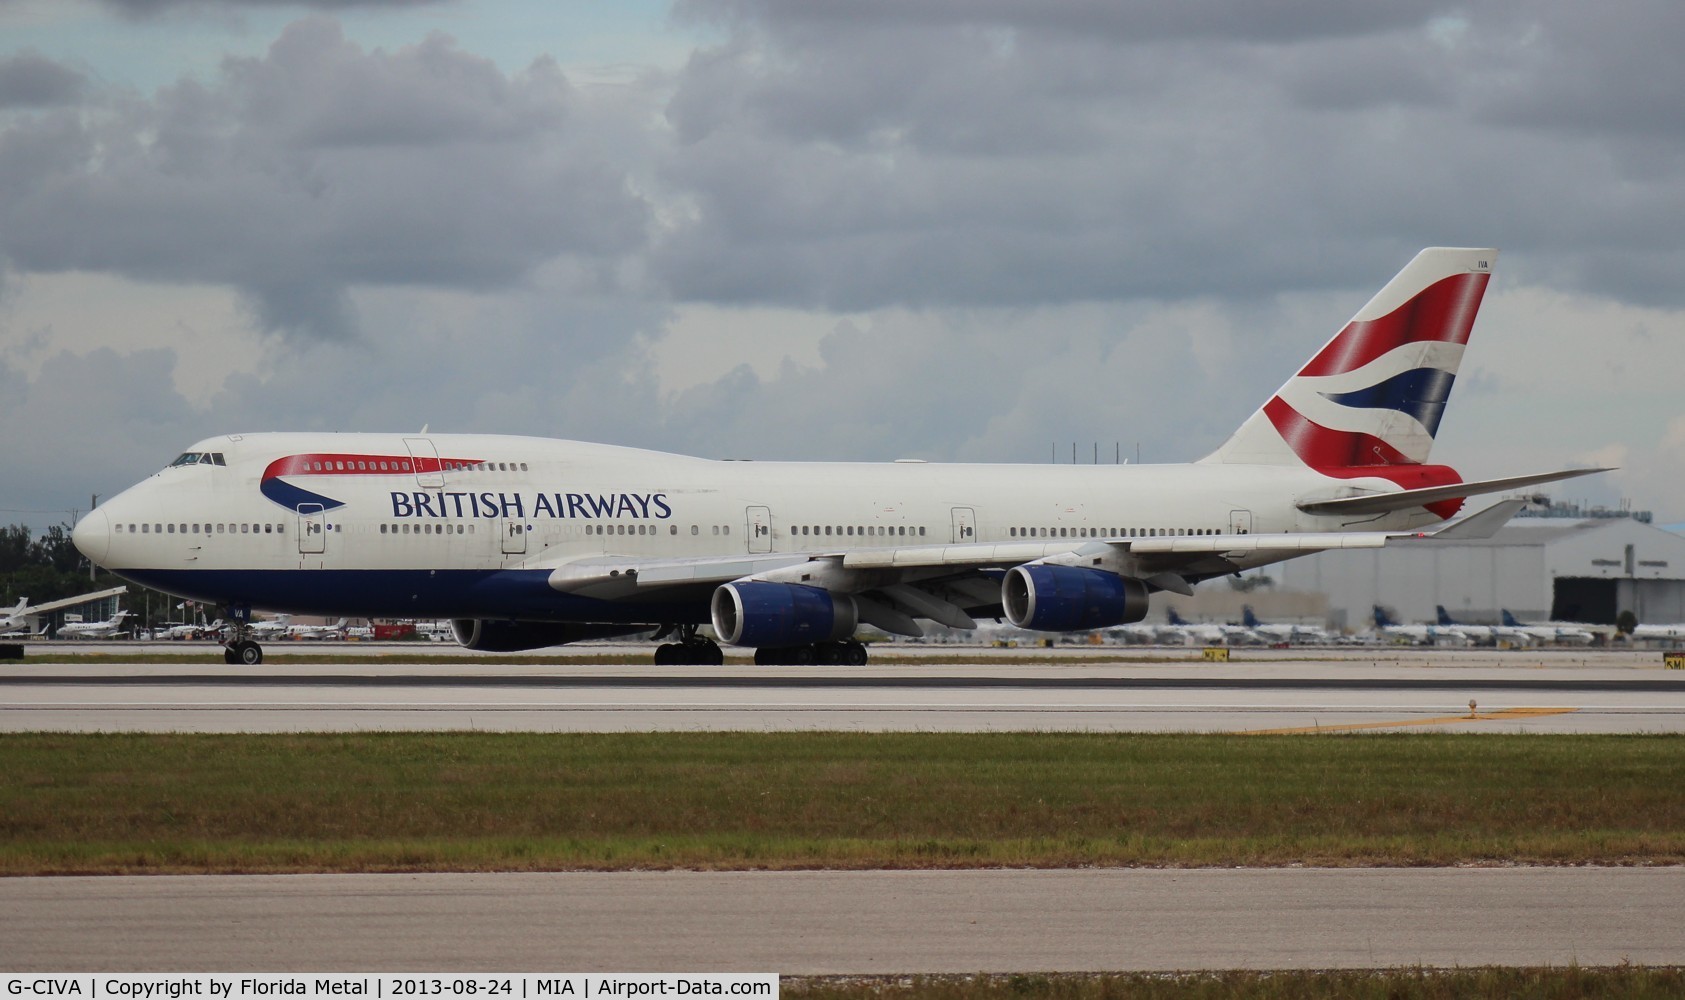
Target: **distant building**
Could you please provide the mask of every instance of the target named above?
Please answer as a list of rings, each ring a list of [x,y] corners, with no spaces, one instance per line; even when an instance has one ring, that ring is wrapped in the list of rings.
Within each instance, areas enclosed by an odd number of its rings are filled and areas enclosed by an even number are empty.
[[[1641,623],[1685,623],[1685,539],[1629,512],[1612,516],[1517,518],[1487,541],[1440,541],[1429,539],[1377,549],[1334,550],[1287,561],[1271,570],[1283,589],[1327,594],[1331,626],[1358,631],[1369,625],[1374,604],[1389,608],[1400,622],[1434,621],[1436,605],[1443,605],[1457,620],[1472,624],[1497,623],[1501,609],[1508,609],[1523,621],[1554,620],[1613,625],[1620,611],[1631,610]]]

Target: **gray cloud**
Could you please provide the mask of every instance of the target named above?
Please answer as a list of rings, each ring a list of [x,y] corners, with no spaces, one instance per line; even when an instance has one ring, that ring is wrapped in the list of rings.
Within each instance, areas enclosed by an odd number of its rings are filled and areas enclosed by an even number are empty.
[[[0,110],[11,108],[45,108],[71,104],[82,96],[87,82],[83,75],[37,53],[28,50],[0,60]]]
[[[148,100],[122,97],[97,114],[54,113],[17,121],[0,131],[0,252],[13,269],[37,271],[104,270],[146,280],[224,283],[245,292],[266,328],[315,336],[344,337],[354,325],[345,290],[358,285],[411,284],[484,290],[513,286],[545,262],[572,256],[610,262],[642,248],[649,208],[630,188],[626,172],[605,158],[595,136],[571,125],[570,116],[583,100],[554,65],[544,60],[511,77],[439,36],[394,52],[366,52],[346,40],[331,20],[309,19],[288,26],[263,58],[229,59],[214,84],[183,81]]]
[[[1177,298],[1219,287],[1227,294],[1360,285],[1422,245],[1455,243],[1526,248],[1566,286],[1658,302],[1685,302],[1685,259],[1672,224],[1685,183],[1677,166],[1685,156],[1684,67],[1665,52],[1685,16],[1660,1],[1559,18],[1536,16],[1533,5],[1381,4],[1287,12],[1239,2],[1178,5],[918,2],[838,5],[689,0],[681,12],[727,25],[727,39],[696,54],[679,77],[667,114],[677,141],[662,174],[697,210],[652,253],[651,270],[680,298],[848,309]],[[1622,45],[1639,36],[1654,58],[1634,58]]]

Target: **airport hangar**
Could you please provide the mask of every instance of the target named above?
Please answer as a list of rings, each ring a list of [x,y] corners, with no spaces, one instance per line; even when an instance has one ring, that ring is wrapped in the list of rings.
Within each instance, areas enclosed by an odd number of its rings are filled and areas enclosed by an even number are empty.
[[[1332,550],[1287,561],[1268,570],[1280,590],[1326,594],[1330,626],[1359,631],[1371,626],[1373,605],[1385,607],[1401,622],[1433,622],[1440,604],[1458,621],[1467,624],[1496,624],[1504,608],[1524,622],[1551,620],[1613,625],[1619,612],[1630,609],[1641,623],[1685,623],[1685,537],[1649,524],[1647,512],[1597,510],[1584,517],[1521,516],[1489,539],[1473,541],[1426,540],[1379,549]]]

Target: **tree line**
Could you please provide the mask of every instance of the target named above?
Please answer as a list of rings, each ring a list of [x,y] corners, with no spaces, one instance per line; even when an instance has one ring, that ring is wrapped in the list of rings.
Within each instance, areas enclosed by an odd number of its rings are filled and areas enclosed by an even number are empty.
[[[23,597],[33,605],[118,586],[129,586],[129,594],[122,599],[122,606],[133,613],[138,624],[148,627],[155,623],[146,620],[150,612],[158,621],[181,620],[174,610],[179,599],[135,585],[99,568],[90,580],[89,562],[71,542],[71,526],[62,524],[49,527],[41,536],[35,538],[29,526],[13,524],[0,527],[0,606],[11,608]]]

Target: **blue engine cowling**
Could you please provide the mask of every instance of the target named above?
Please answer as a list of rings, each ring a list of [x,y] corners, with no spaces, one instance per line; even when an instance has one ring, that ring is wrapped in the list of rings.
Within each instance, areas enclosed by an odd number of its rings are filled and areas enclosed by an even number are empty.
[[[1146,616],[1149,606],[1148,589],[1142,581],[1099,570],[1040,564],[1016,566],[1008,571],[1002,583],[1002,600],[1008,620],[1016,627],[1044,631],[1068,631],[1101,628],[1141,621]]]
[[[550,647],[589,639],[606,638],[646,631],[651,627],[646,625],[624,625],[505,621],[478,619],[451,619],[453,636],[462,647],[478,651],[509,652]]]
[[[729,644],[754,647],[794,646],[850,638],[858,625],[858,612],[853,599],[846,595],[836,595],[819,588],[778,583],[745,581],[729,583],[716,588],[710,606],[712,623],[718,638]]]

